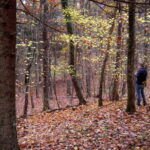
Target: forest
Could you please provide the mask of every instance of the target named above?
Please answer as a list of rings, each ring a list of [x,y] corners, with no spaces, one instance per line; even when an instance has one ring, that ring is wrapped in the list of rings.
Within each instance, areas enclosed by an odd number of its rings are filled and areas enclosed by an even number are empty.
[[[0,0],[0,150],[104,150],[150,150],[150,80],[149,76],[150,64],[150,0]]]

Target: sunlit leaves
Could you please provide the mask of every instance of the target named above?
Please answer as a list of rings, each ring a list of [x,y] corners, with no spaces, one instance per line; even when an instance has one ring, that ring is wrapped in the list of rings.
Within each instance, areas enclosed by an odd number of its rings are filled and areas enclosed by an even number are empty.
[[[83,46],[87,49],[91,47],[92,48],[97,48],[101,45],[99,44],[104,44],[106,45],[108,37],[108,32],[111,24],[113,20],[114,19],[105,19],[101,17],[96,17],[92,16],[82,15],[81,12],[76,10],[72,8],[67,8],[69,9],[65,10],[65,13],[71,16],[71,20],[75,25],[77,30],[79,30],[78,34],[72,35],[74,36],[69,36],[65,35],[65,34],[61,36],[61,39],[67,42],[68,43],[70,39],[74,41],[74,44],[78,44],[79,47],[83,47]]]

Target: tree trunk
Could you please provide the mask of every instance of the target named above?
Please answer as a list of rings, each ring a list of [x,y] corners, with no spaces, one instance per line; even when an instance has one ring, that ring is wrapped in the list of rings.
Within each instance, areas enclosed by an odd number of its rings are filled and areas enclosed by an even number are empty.
[[[134,64],[135,48],[135,4],[133,4],[137,1],[135,0],[130,0],[129,7],[129,33],[128,48],[128,52],[127,69],[127,82],[128,94],[127,107],[126,111],[130,113],[132,113],[136,111],[135,104],[135,95],[134,78]]]
[[[71,69],[70,74],[70,75],[72,79],[73,84],[76,92],[76,94],[79,100],[79,105],[86,104],[86,102],[84,98],[79,85],[78,82],[76,75],[75,61],[74,54],[75,50],[74,43],[71,39],[70,41],[69,44],[69,48],[70,52],[69,50],[70,55],[69,59],[70,71]],[[68,14],[64,13],[65,16],[67,29],[68,33],[70,36],[73,35],[73,29],[71,21],[71,16],[67,13]],[[62,7],[64,10],[68,8],[68,0],[61,0],[62,6]]]
[[[148,41],[145,40],[144,45],[144,63],[146,66],[147,67],[148,67],[148,55],[149,55],[148,51],[149,45]],[[148,28],[147,25],[144,31],[144,34],[147,40],[149,36]],[[147,8],[145,8],[145,18],[143,18],[147,21],[148,21],[147,12]],[[145,0],[145,2],[146,4],[146,0]],[[147,69],[148,69],[149,68],[147,68]]]
[[[110,38],[113,32],[115,25],[115,18],[114,20],[110,29],[109,33],[109,37],[107,47],[107,52],[104,59],[100,75],[99,91],[99,97],[98,104],[99,108],[101,106],[103,106],[103,101],[102,103],[103,99],[102,101],[103,89],[103,84],[105,79],[105,75],[106,65],[109,57],[109,53],[108,52],[110,48],[110,41],[111,39]],[[116,13],[117,9],[115,9],[114,12],[113,16],[114,18],[116,17]]]
[[[43,95],[44,95],[43,98],[43,111],[48,110],[49,108],[49,103],[48,99],[49,95],[48,92],[49,94],[49,74],[48,59],[48,46],[49,48],[48,39],[47,27],[44,24],[43,26],[43,42],[44,40],[43,46],[44,52],[43,56],[44,54],[43,59],[43,76],[44,80]],[[43,3],[44,7],[43,20],[43,22],[47,24],[48,20],[47,16],[48,14],[48,4],[47,0],[44,0],[44,5]]]
[[[34,101],[34,90],[32,89],[30,89],[30,94],[31,106],[33,108],[35,108]]]
[[[25,87],[26,85],[25,92],[25,98],[24,111],[23,117],[26,118],[27,117],[28,105],[29,91],[29,74],[31,73],[27,74],[26,72],[25,77]],[[30,70],[30,69],[29,68],[29,70]]]
[[[16,118],[15,99],[15,80],[16,78],[15,71],[16,45],[16,0],[12,0],[8,1],[4,0],[1,0],[0,3],[0,149],[3,150],[19,150],[18,142],[17,141],[16,122]]]
[[[33,96],[29,97],[31,98],[31,107],[34,108],[35,108],[34,103]]]
[[[25,97],[24,110],[23,117],[26,118],[27,117],[28,105],[29,91],[30,76],[30,68],[31,70],[30,58],[29,60],[31,51],[30,47],[28,47],[27,56],[26,61],[27,65],[25,73]]]
[[[28,47],[26,63],[27,63],[27,65],[25,73],[25,87],[26,85],[25,92],[25,97],[24,112],[23,117],[26,118],[27,116],[28,108],[29,94],[30,81],[31,75],[31,69],[34,59],[35,54],[35,50],[34,50],[32,55],[31,53],[31,49],[32,48]]]
[[[52,92],[53,88],[52,79],[51,66],[51,62],[52,56],[51,58],[51,53],[49,53],[49,63],[48,61],[49,65],[49,99],[51,99],[52,101],[53,97],[53,90]]]
[[[67,93],[66,91],[67,95],[67,96],[71,96],[72,95],[71,84],[71,80],[67,79],[66,81],[67,87]]]
[[[121,92],[121,96],[123,97],[126,93],[126,81],[123,80]]]
[[[122,16],[121,4],[119,3],[118,2],[119,12],[120,17],[118,21],[119,22],[118,25],[118,31],[117,46],[116,60],[114,75],[115,73],[114,78],[112,91],[112,95],[111,100],[114,101],[118,101],[119,99],[119,91],[118,93],[119,87],[119,72],[120,62],[119,64],[120,56],[121,45],[122,31],[122,23],[121,14]]]
[[[98,103],[99,107],[102,106],[103,106],[103,102],[102,98],[103,92],[103,85],[105,78],[105,70],[107,61],[109,57],[109,56],[108,52],[105,56],[102,67],[100,77],[99,91],[99,99]],[[107,46],[110,47],[110,44],[108,43],[109,45]],[[111,48],[109,48],[109,49],[110,49]]]
[[[36,98],[39,98],[39,75],[40,77],[39,70],[39,62],[38,64],[39,60],[40,50],[39,44],[38,42],[36,49],[35,62],[35,74],[36,88],[35,86],[36,94]],[[39,29],[41,28],[37,28],[36,38],[37,40],[35,41],[39,41],[40,40],[39,35]]]
[[[89,66],[88,67],[87,65],[86,72],[86,96],[87,98],[91,97],[91,70]],[[89,65],[89,63],[87,64]]]

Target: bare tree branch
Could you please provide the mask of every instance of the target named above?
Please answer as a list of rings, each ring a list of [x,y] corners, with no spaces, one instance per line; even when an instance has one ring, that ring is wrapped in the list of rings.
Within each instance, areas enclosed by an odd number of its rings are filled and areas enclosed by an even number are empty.
[[[149,3],[144,3],[134,2],[123,0],[113,0],[115,1],[123,3],[128,3],[126,4],[133,3],[136,5],[147,5],[145,6],[150,5],[150,1]]]
[[[96,3],[94,4],[98,4],[111,8],[117,8],[118,10],[118,7],[116,6],[110,5],[104,2],[101,2],[97,0],[88,0],[90,1]],[[143,8],[143,4],[145,7],[149,7],[150,3],[134,3],[138,6],[142,6]],[[131,3],[130,2],[121,0],[114,0],[114,2],[119,2],[127,4]],[[143,13],[143,11],[136,11],[138,12],[134,12],[137,13]],[[123,10],[122,11],[127,12],[129,11],[125,9],[121,9]]]
[[[25,13],[26,13],[35,19],[49,28],[53,30],[61,33],[66,33],[64,31],[53,27],[47,24],[42,21],[37,17],[32,14],[24,4],[22,1],[23,0],[20,0],[21,3],[25,10],[21,9],[17,9],[17,10],[22,11]]]

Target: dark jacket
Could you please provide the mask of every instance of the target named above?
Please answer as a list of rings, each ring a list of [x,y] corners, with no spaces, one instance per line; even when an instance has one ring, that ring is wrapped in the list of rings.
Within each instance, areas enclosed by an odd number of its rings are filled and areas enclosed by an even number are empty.
[[[136,81],[137,84],[141,84],[140,85],[145,83],[146,82],[147,74],[147,70],[144,68],[140,68],[137,73],[136,76],[137,80]]]

